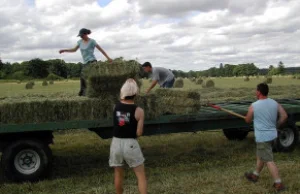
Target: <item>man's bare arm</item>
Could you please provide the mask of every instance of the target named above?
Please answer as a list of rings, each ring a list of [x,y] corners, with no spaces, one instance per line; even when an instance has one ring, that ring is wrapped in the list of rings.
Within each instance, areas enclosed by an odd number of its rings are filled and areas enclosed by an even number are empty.
[[[251,105],[248,109],[247,116],[246,114],[245,121],[247,123],[251,123],[253,119],[253,108]]]
[[[279,127],[285,123],[288,117],[287,113],[286,112],[282,106],[280,106],[282,105],[278,103],[278,107],[279,119],[277,123],[277,124]]]
[[[137,126],[137,130],[136,134],[139,138],[140,135],[141,137],[143,133],[144,121],[144,111],[143,109],[138,107],[135,112],[135,117],[138,122]]]
[[[146,91],[146,93],[149,93],[151,89],[153,89],[156,85],[158,82],[157,80],[153,80],[150,86]]]

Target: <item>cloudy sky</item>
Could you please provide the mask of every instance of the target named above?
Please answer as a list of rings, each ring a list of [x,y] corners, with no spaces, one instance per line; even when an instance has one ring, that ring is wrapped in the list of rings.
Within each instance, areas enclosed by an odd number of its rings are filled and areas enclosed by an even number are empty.
[[[201,70],[213,67],[218,67],[220,63],[225,63],[235,64],[252,62],[262,68],[271,65],[277,65],[280,60],[287,66],[300,66],[300,0],[294,0],[162,0],[14,0],[0,0],[0,56],[4,62],[24,61],[34,58],[48,59],[57,58],[70,62],[82,62],[80,52],[59,54],[58,49],[74,47],[78,39],[77,35],[80,28],[84,27],[92,30],[91,38],[95,39],[111,58],[122,56],[126,59],[137,59],[142,63],[149,60],[154,66],[163,66],[171,69],[190,70]],[[104,59],[100,52],[95,51],[98,60]]]

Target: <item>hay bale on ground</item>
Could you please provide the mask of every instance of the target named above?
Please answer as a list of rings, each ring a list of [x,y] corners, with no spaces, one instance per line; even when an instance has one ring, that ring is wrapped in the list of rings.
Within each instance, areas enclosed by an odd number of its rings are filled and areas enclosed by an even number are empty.
[[[267,84],[271,84],[272,82],[272,77],[266,77],[263,82]]]
[[[213,88],[215,85],[214,81],[210,79],[203,81],[202,86],[204,88]]]
[[[176,79],[176,80],[174,84],[174,88],[183,88],[184,85],[184,81],[181,77],[180,79]]]
[[[298,74],[296,74],[292,76],[292,79],[300,79],[300,75]]]
[[[203,83],[203,79],[201,78],[200,78],[196,80],[196,84],[199,85],[201,85]]]
[[[33,89],[34,85],[35,85],[34,81],[28,81],[30,82],[26,83],[25,88],[28,89]]]
[[[53,85],[54,83],[53,79],[52,81],[51,79],[49,82],[50,85]]]
[[[42,86],[48,86],[48,83],[45,79],[42,83]]]
[[[196,78],[195,77],[191,77],[193,78],[190,78],[191,83],[192,82],[196,82]]]
[[[249,76],[245,76],[244,79],[244,81],[250,81],[250,80]]]

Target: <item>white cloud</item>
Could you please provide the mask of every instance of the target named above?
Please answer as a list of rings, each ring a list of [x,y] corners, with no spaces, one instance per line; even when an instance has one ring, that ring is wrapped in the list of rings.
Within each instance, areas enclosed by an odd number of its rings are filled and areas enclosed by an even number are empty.
[[[84,27],[92,29],[90,37],[95,39],[112,58],[122,56],[128,59],[137,58],[142,62],[151,61],[153,65],[166,67],[171,69],[196,70],[217,66],[221,63],[241,63],[252,62],[262,67],[272,64],[277,65],[278,61],[283,61],[286,66],[292,66],[299,65],[300,44],[298,40],[300,35],[300,17],[299,13],[300,5],[299,0],[188,0],[184,1],[174,0],[112,0],[106,7],[100,7],[96,0],[37,0],[33,3],[26,0],[1,0],[0,5],[1,22],[0,35],[0,52],[2,60],[11,62],[29,60],[36,57],[44,59],[59,58],[72,62],[82,61],[80,52],[60,55],[57,51],[62,48],[73,48],[78,40],[77,34],[80,28]],[[100,59],[104,59],[100,52],[95,51],[96,57]]]

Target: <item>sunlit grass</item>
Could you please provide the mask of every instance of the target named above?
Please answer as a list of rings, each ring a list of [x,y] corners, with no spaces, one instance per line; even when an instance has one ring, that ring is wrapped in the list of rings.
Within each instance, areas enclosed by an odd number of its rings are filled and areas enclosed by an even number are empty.
[[[246,140],[239,142],[227,140],[219,130],[208,132],[173,134],[145,137],[139,139],[146,161],[146,169],[150,194],[240,194],[250,194],[273,193],[272,180],[269,173],[266,169],[262,172],[259,182],[255,184],[250,183],[243,178],[243,172],[253,170],[255,163],[255,145],[252,132]],[[0,181],[0,194],[21,194],[25,193],[36,194],[71,194],[111,194],[115,193],[113,183],[113,170],[108,167],[108,160],[110,140],[102,140],[95,134],[86,130],[74,130],[55,133],[55,143],[51,147],[54,157],[52,174],[49,179],[36,183],[26,183],[18,184],[6,182],[2,177]],[[244,82],[242,78],[213,78],[216,88],[206,90],[187,79],[184,79],[184,90],[189,89],[199,90],[202,100],[207,98],[212,101],[249,99],[254,100],[254,90],[257,84],[261,82],[263,78],[250,77],[250,82]],[[14,82],[0,82],[0,97],[13,96],[40,95],[52,95],[56,93],[64,93],[70,95],[77,95],[79,88],[79,81],[69,81],[56,82],[52,85],[42,86],[42,81],[37,81],[33,90],[25,90],[25,83],[18,84]],[[288,187],[288,191],[282,193],[300,194],[300,145],[293,153],[275,153],[275,160],[278,165],[282,179]],[[289,77],[273,77],[270,93],[271,97],[300,97],[300,80],[296,80]],[[132,171],[128,169],[125,176],[125,194],[133,194],[137,193],[136,179]],[[143,80],[142,93],[150,84],[148,80]]]

